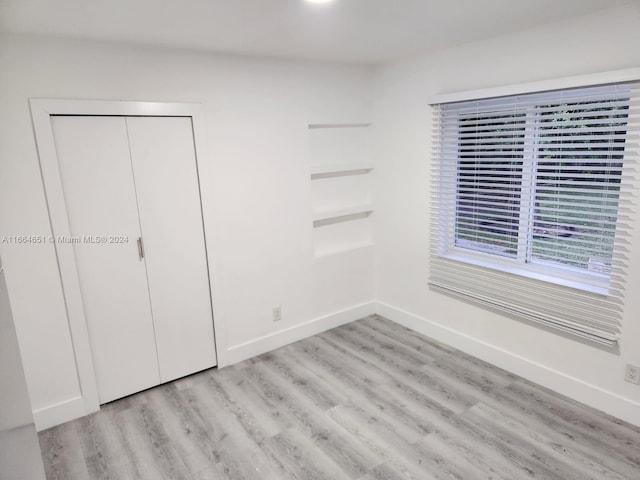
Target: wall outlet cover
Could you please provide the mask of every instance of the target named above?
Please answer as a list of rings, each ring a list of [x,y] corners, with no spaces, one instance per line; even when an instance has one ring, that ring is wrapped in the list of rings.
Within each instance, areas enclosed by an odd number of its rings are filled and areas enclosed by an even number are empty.
[[[627,363],[625,373],[625,381],[638,385],[640,385],[640,366],[632,365]]]
[[[282,318],[281,306],[277,306],[272,309],[272,317],[274,322],[280,321]]]

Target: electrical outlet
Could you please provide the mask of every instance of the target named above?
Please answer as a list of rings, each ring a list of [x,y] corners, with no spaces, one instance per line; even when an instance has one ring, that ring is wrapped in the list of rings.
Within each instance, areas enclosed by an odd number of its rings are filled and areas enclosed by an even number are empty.
[[[635,365],[627,364],[625,372],[625,381],[638,385],[640,385],[640,367]]]
[[[274,322],[280,321],[282,318],[282,314],[281,307],[279,306],[277,306],[272,309],[272,317]]]

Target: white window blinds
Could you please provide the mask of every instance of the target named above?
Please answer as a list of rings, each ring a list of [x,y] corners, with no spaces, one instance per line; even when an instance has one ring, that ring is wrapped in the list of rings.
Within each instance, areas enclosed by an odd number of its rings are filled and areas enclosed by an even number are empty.
[[[434,106],[435,154],[432,188],[430,286],[605,345],[615,346],[619,334],[624,280],[626,246],[629,239],[628,213],[632,207],[632,192],[636,180],[633,175],[638,156],[638,136],[640,129],[638,114],[640,91],[637,83],[616,84],[444,104]]]

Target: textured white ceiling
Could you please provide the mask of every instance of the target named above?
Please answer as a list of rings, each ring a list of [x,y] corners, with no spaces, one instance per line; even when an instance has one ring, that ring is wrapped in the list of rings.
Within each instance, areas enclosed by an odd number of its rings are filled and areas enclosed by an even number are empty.
[[[633,2],[639,0],[337,0],[332,4],[315,5],[299,0],[0,0],[0,31],[39,34],[187,48],[223,52],[305,59],[375,63],[507,33],[549,22]]]

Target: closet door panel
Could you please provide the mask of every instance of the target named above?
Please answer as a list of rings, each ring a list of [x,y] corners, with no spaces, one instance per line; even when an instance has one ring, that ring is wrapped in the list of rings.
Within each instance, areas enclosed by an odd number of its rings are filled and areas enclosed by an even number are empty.
[[[52,122],[69,222],[74,245],[60,245],[59,248],[73,248],[75,255],[90,339],[100,403],[104,403],[159,384],[159,375],[151,312],[146,277],[145,263],[139,259],[136,240],[140,235],[140,230],[125,121],[124,117],[73,116],[52,117]]]
[[[166,382],[215,365],[216,360],[210,295],[195,152],[191,119],[186,117],[128,117],[127,121],[147,267],[150,297],[152,305],[161,381]]]

